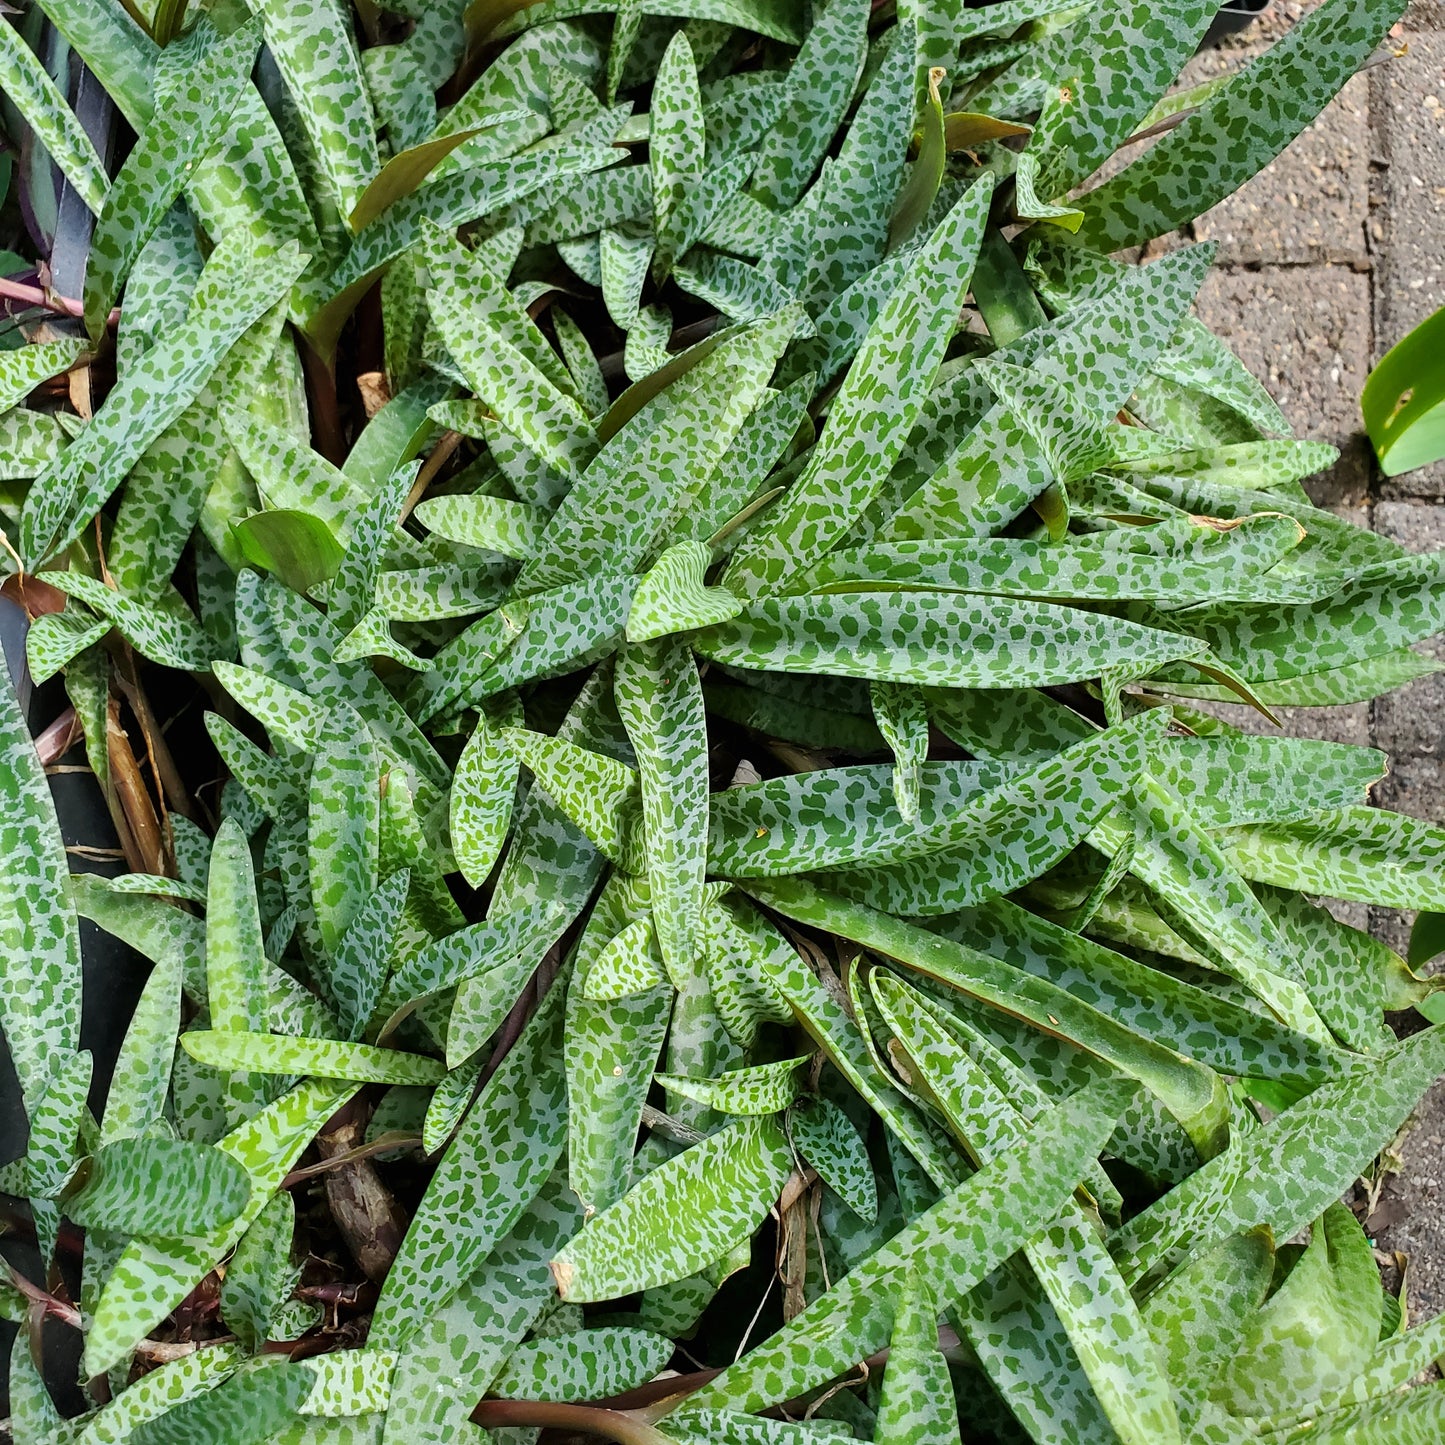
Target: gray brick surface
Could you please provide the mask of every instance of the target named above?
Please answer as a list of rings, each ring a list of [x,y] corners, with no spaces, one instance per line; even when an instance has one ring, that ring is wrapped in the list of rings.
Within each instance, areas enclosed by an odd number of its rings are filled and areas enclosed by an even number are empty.
[[[1243,732],[1257,735],[1314,738],[1360,746],[1371,746],[1371,716],[1369,703],[1319,708],[1275,708],[1281,724],[1278,728],[1265,717],[1247,705],[1226,703],[1204,705],[1207,711],[1223,719]]]
[[[1380,355],[1445,302],[1445,32],[1412,28],[1399,37],[1406,51],[1369,75],[1378,149],[1385,164],[1376,184],[1381,203],[1373,209],[1370,236],[1377,256],[1375,354]],[[1383,482],[1385,496],[1445,498],[1445,461]]]
[[[1323,262],[1344,264],[1367,271],[1370,263],[1367,234],[1370,143],[1368,76],[1356,76],[1315,122],[1270,165],[1229,198],[1195,221],[1196,239],[1217,241],[1222,263],[1278,265]],[[1194,62],[1202,71],[1233,62],[1235,58],[1214,53],[1212,60]]]
[[[1216,269],[1205,282],[1196,308],[1201,320],[1219,335],[1271,392],[1299,436],[1334,443],[1342,453],[1335,469],[1322,483],[1318,499],[1330,504],[1357,504],[1367,493],[1370,463],[1367,446],[1359,430],[1358,398],[1368,371],[1371,345],[1370,277],[1345,265]]]
[[[1445,1080],[1430,1089],[1400,1147],[1400,1174],[1385,1187],[1377,1217],[1383,1224],[1382,1228],[1367,1220],[1378,1248],[1408,1255],[1410,1314],[1415,1321],[1433,1316],[1445,1308],[1445,1160]]]

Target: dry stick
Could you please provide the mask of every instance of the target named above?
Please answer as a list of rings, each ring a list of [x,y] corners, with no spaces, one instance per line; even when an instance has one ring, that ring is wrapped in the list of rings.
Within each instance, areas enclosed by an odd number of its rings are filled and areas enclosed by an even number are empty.
[[[111,777],[128,836],[121,837],[131,871],[158,873],[164,872],[160,826],[134,756],[129,739],[119,721],[119,701],[113,696],[108,699],[106,719],[107,749]]]
[[[141,729],[142,737],[156,790],[152,803],[156,810],[161,836],[161,854],[162,866],[154,871],[170,876],[175,870],[175,842],[169,814],[166,805],[166,794],[150,730],[147,726],[148,707],[143,715],[137,708],[135,699],[138,689],[128,683],[122,668],[116,667],[114,674],[116,684],[131,705],[133,715]],[[125,644],[125,662],[133,666],[133,657]]]
[[[194,807],[166,740],[164,729],[159,725],[144,689],[123,671],[117,669],[116,681],[140,724],[155,778],[168,808],[194,821]],[[133,666],[133,653],[127,660]]]
[[[308,394],[312,402],[311,410],[314,421],[317,449],[324,458],[339,468],[346,457],[346,443],[340,416],[335,373],[312,347],[303,345],[299,348]]]
[[[325,1187],[333,1218],[350,1252],[367,1278],[378,1283],[384,1279],[398,1252],[408,1224],[407,1216],[367,1158],[357,1156],[364,1137],[364,1128],[355,1100],[339,1109],[315,1140],[318,1151],[331,1168],[325,1175]]]
[[[403,505],[398,522],[398,526],[407,519],[441,469],[456,450],[462,439],[461,434],[455,431],[447,430],[439,440],[431,453],[423,464]]]

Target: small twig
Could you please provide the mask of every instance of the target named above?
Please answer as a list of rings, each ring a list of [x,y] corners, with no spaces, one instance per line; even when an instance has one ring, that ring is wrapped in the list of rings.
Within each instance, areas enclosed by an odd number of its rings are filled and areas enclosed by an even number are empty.
[[[49,1317],[78,1330],[82,1328],[83,1322],[81,1311],[73,1304],[49,1293],[22,1275],[13,1266],[6,1264],[8,1276],[14,1287]],[[162,1363],[192,1354],[200,1347],[196,1344],[160,1341],[144,1337],[135,1347],[135,1352],[156,1363]],[[206,1344],[223,1342],[217,1339]]]
[[[141,728],[155,779],[169,809],[194,821],[192,802],[165,738],[165,732],[156,719],[145,690],[122,669],[115,670],[116,683],[128,702]],[[133,672],[135,658],[128,656],[127,660]]]
[[[459,432],[448,430],[439,440],[431,453],[421,467],[404,503],[399,520],[399,524],[408,517],[425,494],[429,486],[460,444],[462,438]]]
[[[132,847],[127,848],[128,857],[133,850],[136,856],[130,863],[132,871],[165,873],[165,865],[160,826],[150,796],[146,789],[128,737],[120,722],[118,700],[112,696],[108,701],[106,721],[108,757],[112,782],[133,840]]]
[[[678,1120],[649,1104],[644,1104],[641,1119],[644,1126],[683,1146],[690,1146],[700,1142],[705,1136],[699,1131],[687,1124]]]
[[[27,304],[41,307],[55,313],[77,318],[84,317],[83,302],[51,293],[39,286],[31,285],[0,277],[0,297],[23,302]],[[116,326],[120,318],[120,308],[116,307],[107,316],[107,325]]]
[[[368,1300],[374,1300],[377,1294],[377,1286],[369,1281],[356,1282],[340,1282],[300,1287],[295,1291],[297,1298],[333,1307],[344,1306],[360,1308],[367,1304]]]
[[[341,1166],[393,1150],[420,1148],[423,1142],[421,1135],[396,1131],[381,1135],[377,1139],[348,1151],[322,1160],[316,1163],[293,1170],[283,1178],[280,1188],[289,1189],[300,1183]]]

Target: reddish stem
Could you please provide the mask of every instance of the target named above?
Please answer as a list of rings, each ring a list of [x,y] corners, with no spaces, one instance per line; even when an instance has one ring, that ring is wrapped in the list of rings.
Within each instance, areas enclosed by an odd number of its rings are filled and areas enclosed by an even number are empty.
[[[61,314],[77,318],[83,317],[84,311],[82,302],[52,293],[41,287],[0,277],[0,296],[43,308]],[[107,317],[107,325],[117,326],[121,313],[119,308],[114,308]]]
[[[74,707],[68,707],[34,741],[43,766],[49,767],[57,762],[82,735]]]
[[[585,1405],[509,1400],[485,1400],[478,1405],[471,1415],[472,1422],[487,1430],[511,1425],[553,1427],[602,1436],[623,1445],[674,1445],[669,1436],[637,1417],[623,1412]]]

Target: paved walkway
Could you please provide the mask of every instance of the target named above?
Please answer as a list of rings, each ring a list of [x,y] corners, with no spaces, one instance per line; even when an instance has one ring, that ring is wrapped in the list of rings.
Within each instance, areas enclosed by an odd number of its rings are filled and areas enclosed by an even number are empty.
[[[1317,501],[1416,550],[1445,548],[1445,461],[1391,480],[1381,477],[1360,427],[1358,398],[1370,366],[1398,339],[1445,302],[1445,0],[1418,0],[1390,37],[1398,55],[1354,78],[1319,119],[1266,171],[1192,226],[1192,238],[1218,241],[1218,262],[1201,295],[1197,311],[1268,387],[1300,435],[1335,443],[1343,454],[1333,473],[1308,484]],[[1290,732],[1378,746],[1391,755],[1391,772],[1374,792],[1377,803],[1445,824],[1445,676],[1443,672],[1368,705],[1295,711],[1285,721]],[[1380,1249],[1408,1254],[1411,1318],[1445,1311],[1445,1088],[1443,1081],[1428,1096],[1400,1149],[1402,1173],[1387,1184],[1368,1223]],[[1311,7],[1313,0],[1278,0],[1250,31],[1195,59],[1187,79],[1201,80],[1258,52]],[[1391,911],[1345,906],[1350,918],[1403,951],[1410,919]],[[1445,638],[1432,651],[1445,661]]]

